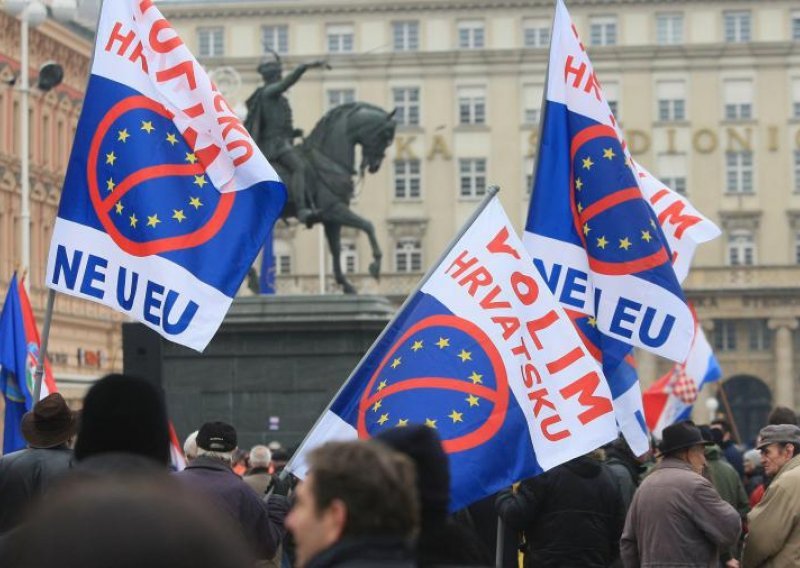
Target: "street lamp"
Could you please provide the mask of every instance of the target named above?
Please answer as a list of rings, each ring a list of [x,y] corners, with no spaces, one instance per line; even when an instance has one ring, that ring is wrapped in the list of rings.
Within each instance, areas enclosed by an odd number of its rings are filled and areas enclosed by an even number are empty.
[[[20,19],[20,80],[18,89],[20,93],[20,132],[21,193],[20,222],[21,226],[20,243],[22,270],[23,274],[29,270],[30,262],[30,173],[29,100],[30,89],[29,74],[29,29],[40,25],[47,20],[47,7],[39,0],[5,0],[3,7],[7,14]],[[75,0],[53,0],[52,7],[54,12],[59,18],[68,19],[74,15],[76,8]]]
[[[716,418],[716,412],[719,406],[719,401],[713,396],[708,398],[705,402],[706,409],[709,411],[709,422],[713,422]]]

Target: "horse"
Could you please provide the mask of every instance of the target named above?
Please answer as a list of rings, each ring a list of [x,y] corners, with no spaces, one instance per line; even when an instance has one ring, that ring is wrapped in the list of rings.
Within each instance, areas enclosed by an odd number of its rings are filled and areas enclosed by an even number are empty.
[[[378,171],[385,155],[385,150],[393,142],[395,131],[394,111],[389,113],[374,105],[362,102],[353,102],[334,107],[319,120],[312,131],[300,144],[301,153],[307,161],[306,189],[318,214],[309,227],[322,222],[332,258],[333,270],[336,282],[346,294],[355,294],[356,290],[344,275],[341,266],[341,227],[345,226],[361,230],[368,236],[372,254],[369,272],[374,279],[379,279],[382,253],[377,240],[373,223],[353,212],[349,206],[354,193],[353,176],[358,174],[362,179],[365,172],[374,173]],[[290,200],[284,209],[282,217],[287,220],[295,215],[296,207]],[[357,172],[355,168],[355,147],[361,145],[362,159]],[[287,183],[292,183],[291,179],[287,180],[285,172],[278,166],[278,172]]]

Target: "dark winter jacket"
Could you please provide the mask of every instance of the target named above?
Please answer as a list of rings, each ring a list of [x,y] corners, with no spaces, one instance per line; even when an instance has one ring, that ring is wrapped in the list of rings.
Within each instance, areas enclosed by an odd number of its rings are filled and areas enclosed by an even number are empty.
[[[331,547],[321,552],[306,564],[306,568],[413,568],[417,566],[411,548],[402,539],[390,538],[366,538],[362,539],[349,539],[338,542]]]
[[[730,440],[722,443],[722,451],[725,458],[736,471],[740,478],[744,478],[744,468],[743,455],[734,442]]]
[[[286,497],[272,496],[267,503],[262,500],[229,466],[219,460],[205,456],[198,456],[183,471],[174,474],[184,485],[208,497],[210,501],[229,514],[240,526],[245,539],[253,546],[254,553],[260,558],[273,558],[284,535],[284,520],[288,507]]]
[[[72,467],[73,452],[64,446],[48,449],[29,448],[8,454],[0,458],[0,534],[9,531],[19,523],[23,514],[30,504],[51,488],[55,482],[66,475]]]
[[[512,528],[523,530],[526,540],[525,566],[541,568],[572,566],[607,568],[618,555],[618,544],[624,521],[624,510],[617,483],[604,464],[592,458],[580,457],[539,476],[523,481],[520,485],[517,493],[505,492],[499,495],[496,503],[499,516]]]

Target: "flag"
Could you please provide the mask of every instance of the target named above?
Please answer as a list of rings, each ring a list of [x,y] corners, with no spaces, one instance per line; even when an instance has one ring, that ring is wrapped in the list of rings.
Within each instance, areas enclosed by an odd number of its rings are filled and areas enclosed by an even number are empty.
[[[538,268],[563,306],[595,317],[598,328],[605,335],[626,344],[639,347],[676,361],[685,360],[692,339],[693,321],[672,265],[670,248],[653,210],[645,200],[620,130],[603,95],[599,82],[564,4],[558,0],[552,34],[544,116],[530,208],[525,231],[525,244]]]
[[[169,424],[170,450],[170,460],[171,466],[174,471],[182,471],[186,466],[186,462],[184,454],[173,424],[170,419]]]
[[[275,282],[276,271],[274,251],[274,243],[273,232],[271,228],[265,240],[262,252],[262,256],[261,269],[259,277],[259,290],[261,294],[270,295],[274,295],[276,291],[276,280]]]
[[[49,288],[109,306],[150,327],[171,341],[202,351],[212,338],[286,200],[286,189],[228,104],[169,23],[150,0],[117,0],[102,4],[90,78],[72,150],[50,248],[46,277]]]
[[[305,455],[311,449],[331,439],[369,438],[390,428],[417,423],[436,429],[449,457],[451,477],[451,510],[456,510],[512,484],[581,455],[617,437],[609,389],[601,377],[600,368],[580,340],[566,313],[555,302],[515,233],[498,200],[495,196],[424,282],[418,292],[414,293],[356,368],[351,377],[302,444],[288,470],[302,478],[306,474]]]
[[[0,317],[0,390],[5,400],[3,452],[5,454],[24,448],[27,444],[21,433],[20,426],[22,416],[33,407],[34,375],[39,356],[39,336],[31,306],[26,291],[19,284],[15,273],[11,280]],[[49,365],[46,363],[41,394],[42,398],[57,390]]]
[[[700,391],[708,383],[717,381],[722,374],[719,364],[701,328],[698,323],[691,350],[685,362],[674,365],[672,369],[652,385],[644,394],[644,408],[648,426],[656,437],[661,437],[661,433],[666,426],[689,418],[695,401]]]

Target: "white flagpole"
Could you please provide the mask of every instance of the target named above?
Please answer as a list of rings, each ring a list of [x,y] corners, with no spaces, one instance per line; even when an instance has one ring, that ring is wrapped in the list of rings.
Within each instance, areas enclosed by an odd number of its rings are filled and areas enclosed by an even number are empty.
[[[35,405],[41,399],[41,391],[49,338],[49,334],[53,311],[56,293],[54,289],[49,289],[47,303],[37,364],[34,377],[35,381],[34,383],[33,404]]]

